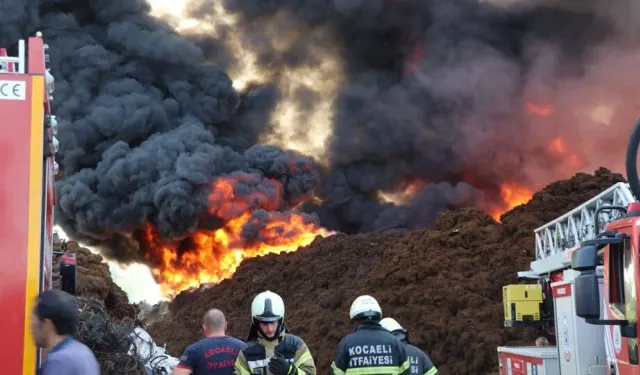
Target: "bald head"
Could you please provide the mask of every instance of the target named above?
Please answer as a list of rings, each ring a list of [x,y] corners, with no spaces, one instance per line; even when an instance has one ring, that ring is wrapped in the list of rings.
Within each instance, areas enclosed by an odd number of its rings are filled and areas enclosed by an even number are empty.
[[[546,337],[538,337],[535,342],[536,346],[548,346],[549,344],[549,343]]]
[[[209,309],[205,314],[203,318],[203,325],[212,333],[224,333],[225,329],[225,324],[226,322],[225,317],[222,311],[218,309]]]

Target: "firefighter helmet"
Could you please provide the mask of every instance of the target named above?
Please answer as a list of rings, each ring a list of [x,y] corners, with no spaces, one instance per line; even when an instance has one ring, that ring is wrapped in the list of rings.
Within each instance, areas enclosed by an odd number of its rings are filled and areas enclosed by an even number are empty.
[[[402,327],[395,319],[388,317],[381,320],[380,323],[381,326],[391,332],[399,331],[405,333],[406,333],[407,330]]]
[[[356,298],[352,304],[350,310],[350,320],[363,319],[367,319],[380,320],[382,317],[382,312],[381,308],[375,298],[368,295],[363,295]]]
[[[284,319],[285,310],[285,306],[282,298],[277,294],[269,291],[265,291],[257,295],[254,299],[251,306],[252,319],[254,319],[260,322],[270,322],[282,320]]]
[[[265,291],[257,295],[254,299],[251,306],[252,323],[251,326],[247,341],[250,341],[256,339],[260,336],[270,341],[276,340],[283,332],[288,332],[288,331],[284,322],[285,308],[283,300],[278,294],[269,291]],[[277,322],[278,326],[273,336],[267,336],[260,326],[261,323],[271,323],[273,322]]]
[[[405,340],[409,343],[408,337],[408,333],[407,329],[403,328],[395,319],[387,317],[380,321],[380,325],[392,333],[401,340]]]

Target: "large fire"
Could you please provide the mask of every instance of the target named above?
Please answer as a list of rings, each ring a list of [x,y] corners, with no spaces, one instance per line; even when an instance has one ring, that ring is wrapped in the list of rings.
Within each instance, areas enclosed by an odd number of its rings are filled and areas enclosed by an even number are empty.
[[[500,221],[500,216],[504,213],[519,205],[527,203],[533,195],[533,192],[529,189],[515,182],[505,182],[500,187],[500,193],[503,203],[495,206],[489,209],[489,212],[496,221]]]
[[[243,260],[264,255],[292,252],[313,242],[316,236],[329,236],[333,233],[308,220],[308,215],[295,211],[280,212],[268,210],[276,209],[280,203],[272,197],[280,197],[281,185],[276,181],[271,181],[271,187],[277,192],[273,195],[259,192],[244,195],[236,194],[236,183],[249,178],[250,174],[244,176],[224,177],[216,180],[209,196],[210,213],[226,221],[222,227],[212,230],[200,230],[187,239],[174,244],[168,244],[160,239],[152,225],[146,225],[145,240],[148,249],[146,256],[154,263],[153,274],[158,280],[165,296],[172,298],[182,291],[208,284],[215,284],[232,276]]]

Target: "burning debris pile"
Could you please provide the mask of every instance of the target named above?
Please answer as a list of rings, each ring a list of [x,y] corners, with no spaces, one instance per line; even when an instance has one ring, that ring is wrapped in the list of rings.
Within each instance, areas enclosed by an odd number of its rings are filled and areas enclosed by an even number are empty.
[[[154,18],[147,0],[117,2],[66,0],[57,1],[9,0],[0,19],[0,45],[15,49],[18,39],[42,30],[56,87],[52,108],[58,119],[60,147],[57,159],[64,176],[57,183],[56,221],[70,237],[101,248],[106,258],[148,264],[168,296],[204,283],[216,283],[232,275],[243,259],[271,253],[289,252],[335,232],[354,234],[398,228],[412,230],[432,227],[442,211],[463,207],[476,207],[496,216],[529,198],[531,193],[550,181],[601,165],[613,168],[623,151],[617,144],[635,119],[639,80],[635,71],[640,55],[616,27],[615,18],[540,6],[504,8],[473,0],[448,1],[388,0],[354,2],[305,0],[259,1],[176,1],[185,11],[167,22]]]
[[[392,316],[408,328],[413,342],[430,354],[442,374],[462,375],[488,374],[497,369],[496,347],[501,345],[532,344],[538,333],[531,330],[503,329],[502,286],[515,281],[517,271],[527,270],[534,255],[533,229],[582,203],[623,178],[605,169],[599,169],[592,175],[580,173],[570,179],[553,183],[534,195],[530,202],[503,215],[501,224],[476,208],[445,212],[438,220],[435,229],[415,231],[408,234],[397,231],[386,233],[347,235],[338,234],[327,238],[317,239],[309,246],[291,254],[262,257],[245,261],[232,278],[202,292],[180,294],[170,303],[168,316],[148,329],[159,343],[167,342],[169,352],[178,356],[186,346],[199,338],[202,314],[210,307],[222,308],[228,316],[230,334],[243,338],[248,334],[250,303],[256,293],[268,289],[283,295],[287,305],[287,323],[292,332],[303,337],[315,356],[321,374],[327,373],[338,342],[351,329],[348,320],[349,305],[358,294],[371,294],[380,300],[384,316]]]

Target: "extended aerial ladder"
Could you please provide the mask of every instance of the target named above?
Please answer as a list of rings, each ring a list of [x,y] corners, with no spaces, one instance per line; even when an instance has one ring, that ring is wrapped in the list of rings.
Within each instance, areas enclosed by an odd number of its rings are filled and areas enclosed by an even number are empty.
[[[535,261],[530,262],[530,270],[518,272],[519,279],[533,279],[538,280],[538,285],[530,285],[525,288],[521,286],[508,286],[503,289],[505,308],[505,327],[520,326],[528,326],[548,328],[554,326],[554,320],[551,283],[563,281],[564,270],[570,268],[573,251],[579,248],[582,242],[594,239],[605,227],[609,223],[620,218],[628,204],[636,201],[628,183],[619,182],[577,207],[554,220],[534,230],[535,238]],[[516,311],[515,304],[519,300],[520,311]],[[525,301],[528,297],[529,302]]]
[[[534,278],[552,274],[569,267],[571,262],[571,251],[578,248],[582,242],[593,239],[602,232],[607,224],[621,217],[622,213],[620,210],[611,210],[612,206],[624,209],[630,203],[636,201],[628,183],[619,182],[599,194],[586,202],[556,219],[540,227],[535,230],[535,252],[536,260],[531,263],[531,271],[517,273],[522,277],[532,276]]]
[[[571,211],[535,230],[535,260],[531,262],[530,271],[517,273],[521,279],[537,279],[537,284],[514,284],[503,287],[505,326],[536,326],[546,328],[548,334],[556,340],[556,346],[524,346],[498,347],[501,374],[520,374],[579,375],[640,374],[639,327],[637,323],[639,307],[637,291],[640,287],[640,203],[636,199],[640,194],[640,183],[637,166],[638,151],[640,144],[640,121],[638,121],[630,138],[626,158],[627,183],[617,183]]]
[[[0,253],[5,260],[0,276],[0,327],[5,345],[0,353],[0,362],[3,366],[3,373],[33,375],[39,367],[40,352],[32,341],[30,326],[34,300],[40,292],[51,288],[52,271],[53,217],[55,201],[54,177],[58,169],[54,159],[59,146],[55,136],[57,132],[57,121],[51,113],[51,102],[54,89],[54,80],[47,68],[48,57],[42,36],[40,32],[34,37],[18,41],[16,48],[17,56],[9,56],[6,49],[0,49],[0,114],[2,130],[0,138],[0,180],[4,182],[0,187],[0,205],[2,209],[0,220]]]

